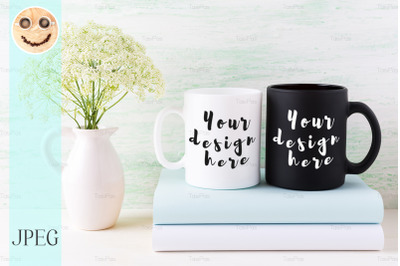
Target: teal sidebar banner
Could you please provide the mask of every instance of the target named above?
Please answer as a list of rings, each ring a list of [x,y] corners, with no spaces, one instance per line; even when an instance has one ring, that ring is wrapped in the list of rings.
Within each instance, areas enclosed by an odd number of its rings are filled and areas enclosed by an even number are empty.
[[[54,266],[61,265],[61,167],[57,167],[58,164],[49,165],[48,161],[43,152],[44,141],[48,132],[61,129],[60,97],[61,81],[61,0],[44,1],[10,0],[10,10],[9,14],[10,28],[9,57],[10,71],[10,118],[9,122],[10,132],[17,132],[10,135],[10,182],[9,186],[10,194],[14,195],[9,201],[9,229],[10,265],[49,265]],[[61,160],[61,137],[53,138],[51,150],[56,162]],[[48,51],[41,51],[52,42],[56,44]],[[34,5],[36,12],[27,11],[20,13]],[[21,21],[21,16],[26,18]],[[27,48],[28,52],[24,48],[24,44]]]

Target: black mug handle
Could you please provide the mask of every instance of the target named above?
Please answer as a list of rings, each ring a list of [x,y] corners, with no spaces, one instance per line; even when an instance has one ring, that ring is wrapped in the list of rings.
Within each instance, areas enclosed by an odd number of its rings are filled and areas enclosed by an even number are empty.
[[[346,157],[347,167],[347,174],[359,174],[367,170],[372,164],[375,160],[379,152],[381,144],[381,132],[379,123],[375,115],[371,109],[365,104],[360,102],[349,102],[349,112],[348,117],[355,113],[359,113],[365,116],[371,128],[372,132],[372,140],[370,148],[365,158],[361,162],[357,163],[351,163]]]

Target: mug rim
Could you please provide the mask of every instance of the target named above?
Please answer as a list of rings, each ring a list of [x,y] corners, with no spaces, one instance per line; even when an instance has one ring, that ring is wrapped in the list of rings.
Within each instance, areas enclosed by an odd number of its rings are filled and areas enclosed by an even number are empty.
[[[289,93],[293,93],[298,92],[296,93],[309,92],[329,93],[346,92],[347,88],[343,86],[334,84],[316,83],[286,83],[282,84],[277,84],[269,85],[267,88],[268,91],[284,92]]]
[[[220,87],[213,88],[209,87],[211,88],[199,88],[186,90],[184,93],[186,95],[208,96],[228,96],[249,95],[253,95],[262,94],[262,91],[257,89],[250,88],[236,87],[230,87],[218,88]]]

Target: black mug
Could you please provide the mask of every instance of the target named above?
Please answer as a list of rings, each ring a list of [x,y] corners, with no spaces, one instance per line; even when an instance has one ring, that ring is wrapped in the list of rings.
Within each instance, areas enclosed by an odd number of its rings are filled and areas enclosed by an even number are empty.
[[[381,132],[377,118],[368,106],[360,102],[348,102],[348,90],[344,87],[335,85],[313,84],[282,84],[269,86],[267,90],[267,121],[266,144],[266,180],[269,184],[285,188],[299,190],[325,190],[339,187],[344,183],[346,174],[358,174],[367,170],[377,157],[381,143]],[[354,113],[359,113],[365,116],[369,123],[372,131],[372,143],[367,155],[360,163],[351,163],[346,156],[346,130],[347,118]]]

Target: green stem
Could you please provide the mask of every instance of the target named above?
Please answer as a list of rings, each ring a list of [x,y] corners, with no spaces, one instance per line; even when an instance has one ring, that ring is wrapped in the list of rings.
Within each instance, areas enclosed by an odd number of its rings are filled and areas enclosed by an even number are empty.
[[[104,109],[104,110],[98,119],[97,119],[96,123],[97,125],[105,113],[107,111],[113,107],[121,101],[128,93],[129,92],[125,92],[122,97],[121,97],[113,104],[107,108]]]
[[[83,108],[80,102],[78,102],[72,99],[70,99],[74,104],[81,108]],[[66,97],[68,96],[66,95],[62,92],[60,92],[62,96],[63,96],[68,99],[70,97]],[[66,89],[67,91],[69,90],[67,89]]]
[[[91,118],[90,106],[89,105],[90,103],[89,96],[84,97],[81,92],[81,90],[79,84],[77,80],[75,80],[81,99],[82,104],[83,102],[83,106],[82,110],[84,113],[84,124],[86,129],[92,129]]]
[[[97,92],[97,97],[98,95],[96,106],[97,107],[100,101],[102,92],[101,87],[101,78],[99,78]]]
[[[113,107],[121,101],[128,93],[128,91],[126,91],[121,98],[119,98],[116,102],[106,109],[107,110],[111,109]]]
[[[78,110],[78,114],[82,116],[84,121],[84,129],[98,129],[98,124],[106,112],[120,102],[128,94],[128,90],[116,101],[111,105],[109,107],[105,107],[101,113],[99,112],[99,108],[101,108],[104,97],[106,93],[106,88],[101,88],[101,78],[99,78],[98,85],[97,87],[95,81],[90,81],[92,84],[91,98],[90,95],[83,96],[78,80],[75,80],[75,82],[79,96],[69,89],[66,90],[73,96],[72,102],[81,109],[83,113]],[[75,118],[73,118],[67,111],[67,113],[77,124],[80,129],[79,124]],[[96,65],[92,60],[89,64]],[[117,96],[121,95],[119,92]]]
[[[87,108],[86,112],[87,118],[86,118],[88,121],[87,129],[91,129],[91,125],[90,118],[91,115],[90,110],[90,104],[89,95],[87,95],[86,97],[86,101],[87,105],[86,103]]]
[[[92,107],[91,114],[92,126],[94,130],[95,128],[96,130],[97,126],[95,122],[95,115],[96,111],[95,100],[95,83],[96,82],[92,81],[92,102],[91,107]]]
[[[70,89],[66,88],[65,89],[78,101],[81,105],[81,102],[78,98]],[[66,95],[64,94],[63,94],[64,96]]]
[[[61,110],[65,110],[65,113],[74,120],[77,125],[80,130],[81,127],[79,123],[74,117],[69,114],[69,112],[64,109],[63,108],[60,104],[56,102],[51,98],[49,98],[50,100],[58,106],[59,106]]]
[[[81,101],[83,106],[82,110],[84,111],[85,115],[87,115],[87,106],[84,98],[81,91],[79,84],[77,80],[75,80],[76,85],[79,93],[80,95]]]
[[[72,116],[67,112],[66,112],[68,116],[72,118],[77,125],[78,128],[81,129],[81,127],[78,121]]]

